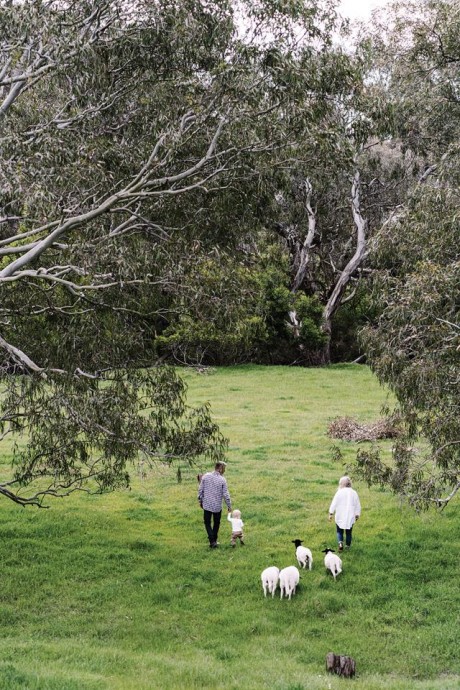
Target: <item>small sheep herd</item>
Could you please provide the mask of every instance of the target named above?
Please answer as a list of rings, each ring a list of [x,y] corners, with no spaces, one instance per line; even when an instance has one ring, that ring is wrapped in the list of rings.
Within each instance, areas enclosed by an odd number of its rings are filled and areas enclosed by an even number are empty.
[[[265,598],[268,592],[274,597],[278,584],[280,588],[280,598],[287,597],[289,600],[296,591],[300,576],[297,566],[289,566],[284,568],[280,571],[278,567],[271,566],[262,571],[261,578]],[[295,554],[299,567],[312,569],[313,562],[312,553],[309,548],[302,546],[302,540],[296,539],[292,542],[295,546]],[[324,562],[326,569],[330,571],[335,580],[338,574],[342,573],[342,562],[332,549],[327,548],[322,551],[325,553]]]

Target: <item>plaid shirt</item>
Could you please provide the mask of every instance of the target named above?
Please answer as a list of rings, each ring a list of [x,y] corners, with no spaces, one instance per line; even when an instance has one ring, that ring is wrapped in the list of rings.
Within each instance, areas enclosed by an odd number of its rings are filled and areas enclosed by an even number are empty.
[[[219,513],[222,509],[222,502],[224,499],[229,510],[231,510],[231,500],[226,480],[219,472],[215,471],[204,474],[200,483],[198,494],[198,499],[204,510],[207,510],[214,513]]]

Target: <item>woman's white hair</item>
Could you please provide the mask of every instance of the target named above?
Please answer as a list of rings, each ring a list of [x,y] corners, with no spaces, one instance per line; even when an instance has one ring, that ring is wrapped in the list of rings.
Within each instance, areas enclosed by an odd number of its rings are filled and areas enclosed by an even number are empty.
[[[349,476],[344,476],[340,478],[339,483],[339,488],[351,487],[352,486],[352,482]]]

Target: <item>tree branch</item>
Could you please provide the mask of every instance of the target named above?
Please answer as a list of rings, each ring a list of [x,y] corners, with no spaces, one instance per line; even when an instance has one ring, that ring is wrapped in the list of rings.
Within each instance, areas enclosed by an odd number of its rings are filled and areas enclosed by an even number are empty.
[[[331,318],[340,305],[342,296],[348,285],[354,273],[361,265],[368,253],[366,245],[366,235],[367,223],[361,214],[360,203],[360,174],[357,170],[353,178],[351,194],[351,202],[353,218],[356,229],[356,248],[353,256],[342,271],[337,281],[330,297],[325,307],[323,317],[326,324],[330,323]]]
[[[443,498],[430,499],[436,504],[436,505],[442,509],[443,510],[453,497],[457,494],[460,489],[460,482],[458,482],[449,495]]]

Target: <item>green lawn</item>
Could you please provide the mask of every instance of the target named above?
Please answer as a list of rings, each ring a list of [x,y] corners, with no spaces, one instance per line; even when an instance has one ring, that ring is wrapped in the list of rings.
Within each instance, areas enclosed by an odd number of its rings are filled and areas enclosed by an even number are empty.
[[[356,527],[352,551],[343,555],[344,572],[335,583],[323,568],[321,549],[335,543],[334,526],[326,521],[329,502],[345,469],[331,460],[332,441],[326,435],[328,420],[346,414],[369,422],[379,417],[386,395],[366,367],[349,365],[320,369],[251,366],[220,369],[204,375],[187,371],[190,403],[210,401],[215,416],[230,441],[226,474],[235,507],[240,508],[246,527],[246,547],[229,548],[230,526],[223,521],[220,536],[221,548],[209,550],[196,497],[196,473],[209,467],[182,468],[182,482],[177,484],[174,471],[160,467],[133,481],[132,491],[100,497],[76,496],[52,503],[50,510],[23,509],[0,499],[1,551],[0,626],[0,688],[38,690],[222,689],[229,690],[320,690],[346,688],[365,690],[449,690],[460,687],[458,640],[460,597],[458,584],[459,540],[458,501],[441,513],[417,516],[386,492],[356,483],[364,513]],[[263,597],[259,574],[267,565],[295,565],[293,540],[299,537],[313,551],[313,572],[302,571],[299,590],[291,601]],[[359,677],[349,681],[325,674],[325,658],[328,651],[355,657]],[[3,473],[8,472],[9,448],[2,442]],[[352,459],[357,447],[346,443],[340,445],[347,459]]]

